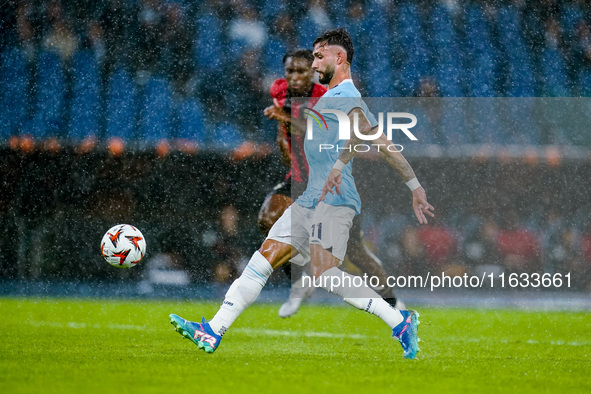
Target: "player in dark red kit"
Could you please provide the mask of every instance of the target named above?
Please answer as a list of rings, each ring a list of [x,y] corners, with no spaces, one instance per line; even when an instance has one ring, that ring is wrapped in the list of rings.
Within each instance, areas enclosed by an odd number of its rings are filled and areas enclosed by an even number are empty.
[[[277,141],[284,163],[292,168],[285,180],[277,185],[266,198],[259,212],[259,226],[265,237],[275,222],[293,202],[292,196],[297,198],[306,188],[308,177],[308,166],[304,151],[304,133],[293,131],[291,125],[292,119],[303,119],[302,105],[292,102],[292,98],[310,98],[306,106],[312,108],[316,102],[327,90],[324,86],[314,82],[314,71],[311,67],[314,58],[311,50],[302,49],[286,53],[283,59],[285,78],[277,79],[270,88],[270,94],[273,100],[273,105],[265,108],[264,113],[267,117],[278,121]],[[391,288],[386,287],[386,274],[380,261],[363,243],[359,214],[353,221],[349,242],[348,259],[363,272],[379,278],[381,289],[376,289],[384,299],[394,306],[397,301]],[[285,264],[286,271],[293,279],[289,298],[281,307],[278,314],[282,317],[288,317],[296,313],[302,301],[310,295],[314,289],[302,286],[303,269],[298,265]],[[404,307],[399,301],[397,308]],[[302,258],[299,254],[296,258]]]
[[[314,72],[311,68],[313,57],[311,50],[302,49],[287,53],[283,59],[285,78],[277,79],[270,88],[270,93],[274,104],[264,109],[264,114],[270,119],[278,120],[278,127],[277,142],[285,164],[291,169],[284,182],[280,183],[267,197],[259,213],[259,225],[265,236],[274,223],[293,202],[290,196],[296,197],[305,190],[308,179],[308,166],[304,152],[304,135],[290,132],[292,116],[296,118],[301,118],[299,105],[293,104],[291,98],[296,97],[304,98],[310,97],[309,107],[315,106],[316,102],[326,91],[325,87],[313,81]]]

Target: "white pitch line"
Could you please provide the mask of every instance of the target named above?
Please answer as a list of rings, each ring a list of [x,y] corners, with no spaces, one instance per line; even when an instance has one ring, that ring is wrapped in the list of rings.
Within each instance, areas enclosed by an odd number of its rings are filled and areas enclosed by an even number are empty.
[[[327,338],[332,338],[367,339],[367,336],[358,334],[344,334],[325,332],[308,331],[286,330],[257,329],[249,328],[236,328],[231,331],[234,332],[254,336],[304,337]],[[123,324],[92,324],[81,322],[69,322],[65,323],[48,321],[27,321],[28,324],[34,326],[44,326],[56,328],[87,329],[88,328],[96,329],[129,330],[157,331],[157,329],[147,326]]]
[[[367,339],[368,336],[357,334],[342,334],[326,332],[305,331],[287,330],[256,329],[248,328],[237,328],[232,332],[239,332],[247,335],[258,336],[278,336],[301,337],[327,338],[336,339]]]
[[[361,340],[374,338],[377,336],[370,336],[359,334],[345,334],[317,331],[280,330],[245,328],[235,328],[231,332],[254,336],[293,337],[326,338],[333,339],[352,339]],[[67,323],[47,321],[27,321],[27,324],[38,327],[43,326],[57,328],[86,329],[135,330],[139,330],[151,332],[155,332],[161,330],[150,326],[145,326],[126,324],[100,324],[96,323],[92,324],[81,322],[67,322]],[[484,343],[486,342],[507,344],[515,342],[503,338],[499,339],[471,337],[447,336],[432,340],[433,342],[446,341],[444,342],[473,343]],[[550,340],[542,341],[530,339],[522,342],[529,345],[573,346],[575,347],[584,346],[591,346],[591,341],[576,341]]]
[[[431,341],[436,342],[452,342],[475,343],[484,343],[488,342],[492,344],[497,343],[508,344],[512,344],[516,342],[516,340],[510,340],[503,338],[490,338],[468,337],[447,336],[436,339],[432,339]],[[541,345],[564,346],[591,346],[591,341],[576,341],[554,340],[547,340],[543,341],[530,339],[522,342],[531,345]]]
[[[157,330],[148,326],[133,325],[119,324],[92,324],[81,322],[67,322],[67,323],[47,321],[27,321],[27,324],[34,326],[44,326],[56,328],[61,328],[84,329],[88,328],[101,329],[124,330],[134,330],[153,331]]]

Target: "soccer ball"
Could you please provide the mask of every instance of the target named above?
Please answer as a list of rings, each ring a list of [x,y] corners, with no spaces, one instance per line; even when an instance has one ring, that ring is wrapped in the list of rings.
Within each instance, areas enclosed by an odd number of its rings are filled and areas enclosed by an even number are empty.
[[[146,248],[145,238],[139,230],[133,226],[126,224],[119,224],[108,230],[102,239],[101,244],[101,252],[106,261],[113,266],[121,268],[127,268],[135,266],[141,261],[145,254]]]

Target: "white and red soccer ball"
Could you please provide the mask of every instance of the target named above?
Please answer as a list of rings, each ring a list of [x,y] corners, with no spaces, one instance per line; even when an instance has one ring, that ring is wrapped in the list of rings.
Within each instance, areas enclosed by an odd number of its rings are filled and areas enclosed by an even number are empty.
[[[135,266],[141,261],[145,254],[146,248],[146,242],[144,237],[140,231],[133,226],[126,224],[119,224],[108,230],[102,239],[101,244],[101,252],[106,261],[113,266],[121,268],[127,268]]]

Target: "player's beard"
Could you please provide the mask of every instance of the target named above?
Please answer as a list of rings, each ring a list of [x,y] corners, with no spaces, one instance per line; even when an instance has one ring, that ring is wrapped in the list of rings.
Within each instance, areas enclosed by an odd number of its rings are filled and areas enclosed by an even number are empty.
[[[334,67],[330,66],[327,66],[326,70],[323,72],[319,73],[319,82],[322,84],[329,84],[333,77],[335,72]]]

